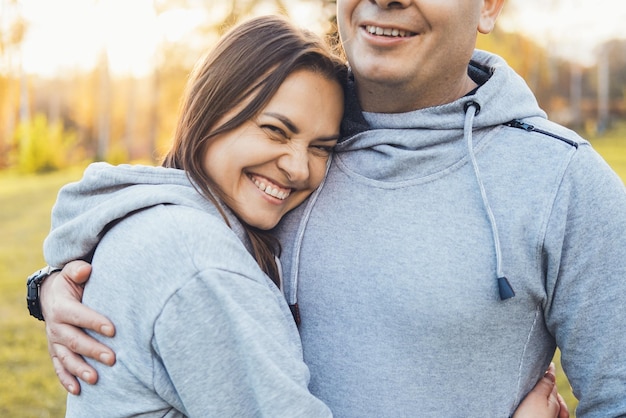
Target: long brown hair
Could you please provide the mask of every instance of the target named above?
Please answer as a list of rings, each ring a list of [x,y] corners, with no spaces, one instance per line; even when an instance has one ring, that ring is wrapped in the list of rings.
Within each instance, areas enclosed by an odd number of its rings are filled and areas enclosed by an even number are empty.
[[[346,67],[342,61],[330,52],[329,47],[317,36],[309,32],[295,27],[284,18],[277,16],[264,16],[249,20],[229,30],[203,60],[197,64],[188,81],[172,146],[163,162],[162,166],[185,170],[200,192],[214,203],[228,222],[215,196],[224,200],[211,178],[207,176],[203,169],[204,154],[208,143],[216,136],[236,128],[253,117],[263,109],[287,77],[296,70],[305,69],[313,71],[331,80],[337,80],[343,87],[346,77]],[[274,259],[280,254],[280,244],[268,232],[243,224],[252,244],[254,256],[261,269],[278,285],[279,272]],[[249,102],[238,114],[219,126],[215,126],[222,116],[245,101]]]

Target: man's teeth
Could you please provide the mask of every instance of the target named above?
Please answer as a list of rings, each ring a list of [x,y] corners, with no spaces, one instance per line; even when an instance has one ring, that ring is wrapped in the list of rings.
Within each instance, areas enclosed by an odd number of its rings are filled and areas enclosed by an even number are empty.
[[[286,199],[290,195],[290,191],[285,191],[279,190],[276,186],[267,185],[262,181],[255,178],[251,178],[256,186],[262,191],[269,195],[282,200]]]
[[[408,31],[391,28],[383,28],[375,26],[367,25],[366,29],[369,33],[381,36],[402,37],[406,37],[414,35],[413,33]]]

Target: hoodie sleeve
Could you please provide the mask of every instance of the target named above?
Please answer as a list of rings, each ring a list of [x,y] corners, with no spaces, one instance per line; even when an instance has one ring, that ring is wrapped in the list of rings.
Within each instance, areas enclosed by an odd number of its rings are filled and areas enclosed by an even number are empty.
[[[288,417],[303,416],[320,417],[331,416],[329,409],[308,391],[309,372],[301,358],[300,345],[290,338],[295,330],[291,330],[274,294],[268,287],[234,271],[210,269],[201,272],[170,298],[155,324],[153,345],[171,382],[165,387],[173,386],[180,397],[186,414],[192,417],[213,416],[257,416]]]
[[[626,194],[623,183],[601,158],[588,144],[583,144],[575,154],[561,185],[550,220],[545,242],[548,267],[548,291],[551,296],[546,311],[546,321],[561,351],[561,361],[572,386],[574,394],[579,400],[577,414],[578,418],[620,416],[626,416],[626,316],[623,311],[626,304]]]

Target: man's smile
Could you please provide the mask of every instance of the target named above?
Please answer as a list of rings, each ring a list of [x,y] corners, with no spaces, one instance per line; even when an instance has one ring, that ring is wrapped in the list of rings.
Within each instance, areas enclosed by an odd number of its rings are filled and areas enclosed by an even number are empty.
[[[376,26],[370,25],[365,25],[365,29],[368,33],[379,36],[400,37],[408,37],[415,36],[416,33],[408,31],[395,28],[384,28]]]

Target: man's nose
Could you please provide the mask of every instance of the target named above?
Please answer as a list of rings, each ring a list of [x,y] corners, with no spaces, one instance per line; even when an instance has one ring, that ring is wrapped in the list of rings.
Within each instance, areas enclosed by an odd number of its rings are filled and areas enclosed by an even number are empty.
[[[373,1],[381,8],[385,9],[392,8],[405,8],[409,6],[411,2],[411,0],[394,0],[396,1],[388,0],[371,0]]]

